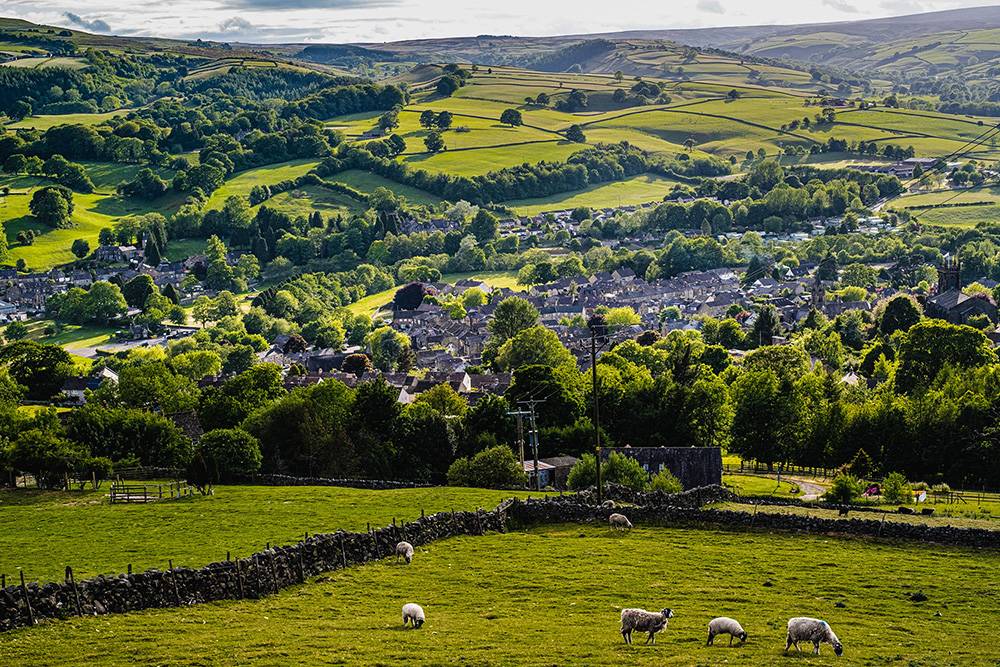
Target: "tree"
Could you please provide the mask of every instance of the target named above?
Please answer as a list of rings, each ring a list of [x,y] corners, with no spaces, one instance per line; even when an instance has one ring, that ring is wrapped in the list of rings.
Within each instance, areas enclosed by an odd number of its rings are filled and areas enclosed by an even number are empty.
[[[878,321],[879,329],[883,335],[889,336],[898,331],[906,332],[912,327],[920,322],[922,318],[922,310],[920,306],[912,296],[900,294],[893,297],[886,302],[881,310],[881,316]]]
[[[437,153],[445,150],[446,148],[445,142],[441,133],[437,131],[431,131],[424,139],[424,143],[427,150],[432,153]]]
[[[501,123],[514,127],[523,125],[523,120],[521,112],[516,109],[508,108],[501,113],[500,120]]]
[[[42,344],[29,340],[19,340],[0,348],[0,365],[5,365],[11,377],[20,385],[26,388],[26,398],[33,400],[48,400],[60,392],[66,380],[73,375],[74,369],[69,354],[59,346]]]
[[[373,330],[364,340],[371,350],[372,361],[376,367],[385,372],[408,368],[412,362],[412,356],[411,343],[409,337],[387,326]]]
[[[29,204],[29,210],[41,223],[54,228],[69,228],[72,224],[72,215],[74,208],[72,191],[63,186],[46,186],[35,191]]]
[[[500,302],[494,311],[493,316],[486,327],[498,346],[514,336],[521,331],[537,325],[539,318],[539,314],[536,308],[528,301],[520,297],[509,297]]]
[[[420,125],[426,129],[434,127],[436,123],[437,115],[434,111],[428,109],[420,113],[419,120]]]
[[[125,314],[128,309],[128,305],[118,286],[106,281],[96,281],[91,285],[84,303],[84,316],[87,320],[104,324]]]
[[[491,212],[485,209],[480,209],[470,225],[470,230],[481,245],[496,239],[499,227],[499,219]]]
[[[435,125],[441,130],[447,130],[453,125],[453,114],[449,111],[442,111],[437,116],[435,120]]]
[[[759,346],[768,346],[773,344],[774,337],[780,335],[781,329],[779,314],[775,306],[769,304],[762,307],[758,313],[748,338],[749,344]]]
[[[997,363],[997,357],[987,337],[980,331],[968,326],[951,324],[938,320],[924,320],[912,326],[903,336],[898,345],[897,358],[899,363],[896,372],[896,390],[904,394],[928,386],[946,366],[965,369]]]
[[[157,289],[153,281],[152,277],[147,274],[140,274],[128,281],[120,288],[123,296],[128,306],[140,309],[144,307],[148,299]]]
[[[217,483],[242,475],[254,474],[260,470],[262,457],[258,440],[245,430],[237,429],[217,429],[204,434],[199,441],[199,446],[193,461],[192,467],[205,474],[205,479],[211,483]]]
[[[9,114],[12,119],[19,121],[29,117],[33,114],[33,110],[31,104],[24,100],[17,100],[10,109]]]
[[[750,186],[758,188],[763,193],[769,192],[776,186],[784,180],[785,174],[781,164],[775,160],[767,160],[762,158],[760,162],[756,163],[750,170],[747,181]]]
[[[162,260],[160,249],[156,240],[153,236],[149,236],[146,241],[144,249],[144,262],[149,266],[155,268],[159,266]]]
[[[88,241],[84,239],[77,239],[72,242],[71,251],[77,258],[82,259],[89,255],[90,251],[90,245]]]
[[[462,84],[461,80],[457,76],[449,75],[445,75],[439,79],[435,87],[438,94],[445,97],[450,96],[460,88]]]
[[[539,365],[555,367],[574,364],[575,360],[572,354],[565,347],[553,331],[543,326],[535,326],[521,331],[501,345],[496,355],[496,365],[500,368],[511,371],[527,366]]]
[[[2,338],[12,342],[15,341],[22,340],[28,337],[29,331],[27,325],[19,321],[14,321],[9,324],[3,329]]]
[[[774,463],[787,460],[797,448],[801,440],[804,406],[793,382],[789,379],[781,379],[772,369],[746,371],[732,384],[733,418],[731,450],[745,457],[765,463],[772,469]]]
[[[468,406],[465,400],[448,384],[443,383],[435,386],[417,396],[414,402],[427,405],[443,415],[449,417],[461,417],[466,413]]]
[[[586,143],[587,139],[581,126],[577,124],[572,124],[566,131],[566,139],[575,143]]]
[[[427,293],[425,287],[420,282],[412,282],[398,289],[393,298],[393,304],[395,308],[402,310],[416,310],[422,303]]]
[[[912,490],[905,476],[898,472],[893,472],[886,476],[881,484],[881,494],[884,502],[892,504],[908,504],[913,501]]]

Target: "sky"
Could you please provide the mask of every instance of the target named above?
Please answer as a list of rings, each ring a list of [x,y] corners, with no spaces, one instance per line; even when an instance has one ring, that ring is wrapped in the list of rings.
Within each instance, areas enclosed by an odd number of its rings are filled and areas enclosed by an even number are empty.
[[[26,19],[35,22],[106,34],[191,38],[264,43],[289,42],[379,42],[481,34],[531,36],[607,32],[635,29],[658,29],[845,21],[994,4],[994,0],[796,0],[595,0],[368,0],[141,0],[0,0],[0,16]]]

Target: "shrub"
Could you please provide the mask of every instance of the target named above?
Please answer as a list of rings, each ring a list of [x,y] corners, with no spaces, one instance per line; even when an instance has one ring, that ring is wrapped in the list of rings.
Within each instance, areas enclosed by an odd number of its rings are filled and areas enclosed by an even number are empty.
[[[636,491],[642,491],[647,489],[649,485],[649,475],[635,459],[617,453],[613,451],[602,464],[601,472],[603,484],[620,484]],[[592,454],[584,454],[581,459],[570,472],[567,482],[570,489],[578,490],[596,486],[596,457]]]
[[[828,502],[843,504],[851,504],[859,499],[863,491],[863,485],[856,477],[845,473],[837,476],[834,480],[831,487],[827,492],[824,497]]]
[[[510,448],[504,445],[498,445],[479,452],[471,459],[461,458],[453,462],[448,471],[448,485],[486,488],[508,488],[526,485],[527,478]]]
[[[952,492],[951,487],[946,483],[939,483],[941,484],[936,484],[931,487],[931,492],[935,494],[947,494]]]
[[[893,472],[888,475],[883,481],[881,489],[883,500],[887,503],[895,504],[904,503],[909,503],[912,499],[912,493],[911,488],[906,479],[901,473]]]
[[[661,491],[667,493],[678,493],[683,491],[683,487],[679,479],[671,473],[669,469],[665,468],[653,476],[650,485],[651,490],[656,491]]]
[[[199,453],[193,466],[203,464],[207,475],[204,480],[212,483],[222,481],[235,475],[251,474],[260,470],[262,458],[259,442],[253,435],[241,429],[217,429],[204,434],[200,441]]]

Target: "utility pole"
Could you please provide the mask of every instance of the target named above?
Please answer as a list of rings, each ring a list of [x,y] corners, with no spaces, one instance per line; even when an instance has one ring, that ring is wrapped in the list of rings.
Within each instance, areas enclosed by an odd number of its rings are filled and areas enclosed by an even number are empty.
[[[591,347],[593,412],[594,418],[595,456],[597,495],[598,503],[603,502],[603,487],[601,469],[602,465],[601,456],[599,406],[599,387],[596,361],[597,349],[597,338],[601,337],[601,347],[607,344],[607,325],[604,316],[600,314],[595,314],[587,321],[591,336]]]
[[[533,464],[533,468],[536,490],[541,491],[541,486],[538,465],[539,436],[537,426],[537,422],[536,405],[544,403],[544,399],[530,399],[532,400],[519,401],[519,405],[526,406],[528,410],[527,415],[529,419],[529,444],[532,448]]]
[[[514,411],[508,411],[507,415],[516,417],[517,429],[517,441],[519,453],[519,460],[523,469],[525,459],[525,455],[523,423],[523,418],[529,416],[530,412],[523,410],[518,410]]]

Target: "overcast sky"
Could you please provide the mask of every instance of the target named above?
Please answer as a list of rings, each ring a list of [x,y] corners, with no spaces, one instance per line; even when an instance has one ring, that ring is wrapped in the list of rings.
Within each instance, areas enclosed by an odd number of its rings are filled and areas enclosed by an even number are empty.
[[[20,0],[0,0],[0,16],[22,18],[45,24],[72,27],[97,33],[262,42],[312,41],[339,42],[378,42],[420,38],[484,34],[545,35],[603,32],[634,29],[656,29],[853,20],[982,5],[996,4],[996,0],[779,0],[257,0]]]

